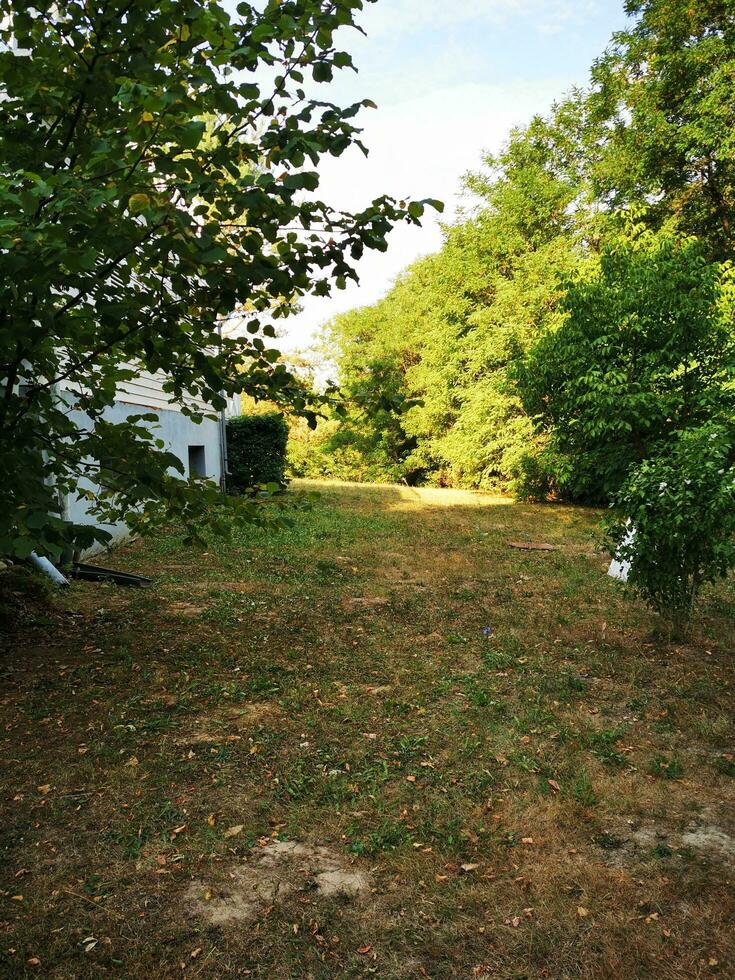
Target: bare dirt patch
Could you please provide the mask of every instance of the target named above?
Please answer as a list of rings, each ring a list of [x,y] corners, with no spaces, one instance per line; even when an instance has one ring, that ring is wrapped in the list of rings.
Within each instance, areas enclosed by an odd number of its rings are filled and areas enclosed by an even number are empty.
[[[290,841],[272,841],[263,847],[255,849],[248,861],[230,871],[229,879],[211,883],[201,879],[193,881],[187,890],[185,897],[191,912],[211,925],[217,926],[250,921],[262,910],[283,901],[294,893],[307,891],[324,898],[342,897],[353,901],[370,892],[370,881],[368,875],[350,866],[341,856],[326,848]]]
[[[602,835],[607,842],[601,845],[608,848],[606,863],[613,867],[621,868],[649,859],[651,855],[681,857],[687,852],[693,852],[696,856],[718,865],[735,866],[735,838],[720,825],[693,820],[683,832],[676,832],[664,825],[654,824],[631,829],[624,835]]]
[[[207,607],[203,605],[184,601],[174,601],[169,604],[169,610],[174,613],[181,616],[194,618],[201,615],[205,612]]]
[[[348,612],[364,609],[378,609],[387,605],[389,601],[388,597],[372,596],[361,596],[359,597],[344,597],[342,601],[343,608]]]
[[[245,735],[279,719],[283,713],[277,704],[267,702],[239,706],[222,712],[212,712],[195,721],[190,730],[176,737],[176,742],[182,745],[215,744],[240,739]]]
[[[716,825],[704,825],[686,831],[681,837],[681,844],[685,847],[704,853],[713,858],[718,858],[725,863],[735,866],[735,839]]]

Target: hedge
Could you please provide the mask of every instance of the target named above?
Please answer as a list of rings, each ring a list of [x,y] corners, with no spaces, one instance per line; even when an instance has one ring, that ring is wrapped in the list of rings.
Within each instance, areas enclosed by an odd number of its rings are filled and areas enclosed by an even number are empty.
[[[227,420],[227,444],[229,469],[228,484],[231,491],[243,493],[260,484],[276,483],[281,487],[285,486],[286,451],[288,438],[288,426],[281,413],[273,412],[268,414],[240,416]]]

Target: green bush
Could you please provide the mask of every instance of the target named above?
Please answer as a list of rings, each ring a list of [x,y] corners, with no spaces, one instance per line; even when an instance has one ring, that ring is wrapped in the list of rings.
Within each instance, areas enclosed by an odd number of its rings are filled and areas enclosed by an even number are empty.
[[[672,617],[676,626],[687,620],[702,585],[727,575],[735,564],[735,435],[727,426],[712,424],[682,432],[667,454],[644,461],[633,470],[616,499],[620,511],[636,531],[627,537],[627,525],[619,524],[612,532],[612,542],[619,556],[631,562],[629,582],[653,608]]]
[[[276,484],[283,488],[286,483],[285,473],[288,436],[288,426],[283,416],[278,411],[266,414],[241,416],[228,420],[227,427],[228,458],[230,475],[228,481],[230,489],[235,492],[242,493],[263,484]]]

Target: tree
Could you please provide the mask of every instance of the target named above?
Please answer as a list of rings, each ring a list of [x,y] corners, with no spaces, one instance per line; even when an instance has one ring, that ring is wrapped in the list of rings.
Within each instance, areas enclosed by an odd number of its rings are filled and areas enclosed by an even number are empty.
[[[592,72],[593,89],[588,100],[589,118],[586,152],[597,195],[611,211],[647,202],[654,227],[675,215],[682,230],[708,241],[713,258],[732,257],[735,244],[735,149],[732,138],[732,122],[735,115],[735,11],[730,0],[626,0],[626,11],[637,18],[630,28],[616,35],[608,52],[596,62]]]
[[[563,490],[573,497],[605,502],[618,492],[634,465],[666,452],[676,432],[717,420],[730,424],[735,416],[735,334],[733,329],[732,274],[729,264],[709,263],[706,244],[668,229],[655,233],[639,225],[606,246],[601,256],[589,259],[578,276],[568,281],[562,306],[563,322],[555,329],[548,330],[530,352],[520,378],[525,407],[566,463],[569,475]]]
[[[100,520],[124,517],[141,529],[167,515],[195,525],[212,499],[170,473],[182,467],[157,441],[142,415],[117,425],[104,418],[119,382],[139,368],[165,371],[170,395],[197,394],[218,410],[226,393],[243,392],[307,410],[303,394],[270,346],[273,319],[288,315],[305,292],[325,294],[355,277],[354,264],[366,248],[384,249],[391,225],[398,220],[419,221],[425,204],[381,198],[357,215],[336,212],[317,197],[319,158],[360,142],[355,116],[369,101],[343,108],[317,98],[318,87],[352,62],[335,44],[338,29],[353,26],[363,0],[269,0],[264,4],[241,2],[234,17],[209,0],[37,0],[10,0],[0,30],[0,436],[0,553],[26,555],[33,549],[56,556],[66,544],[84,545],[104,532],[67,525],[58,510],[59,495],[76,491],[85,475],[103,486],[93,503]],[[219,326],[237,308],[248,333],[246,339],[220,334]]]
[[[689,616],[701,586],[735,568],[735,278],[731,264],[708,261],[709,244],[667,228],[654,232],[640,225],[607,246],[599,258],[589,260],[567,287],[562,325],[546,333],[528,355],[521,378],[526,405],[565,464],[567,495],[612,503],[614,509],[608,532],[612,549],[631,563],[630,582],[656,610],[669,614],[678,625]]]

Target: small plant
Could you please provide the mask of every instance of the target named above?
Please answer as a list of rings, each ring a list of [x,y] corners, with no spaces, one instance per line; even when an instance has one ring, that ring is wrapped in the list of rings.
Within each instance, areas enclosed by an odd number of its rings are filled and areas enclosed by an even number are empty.
[[[617,850],[623,847],[625,843],[625,840],[619,836],[613,833],[603,832],[596,836],[593,841],[603,850]]]
[[[687,622],[702,586],[726,575],[735,565],[735,467],[732,463],[735,434],[724,426],[712,424],[681,432],[668,452],[645,460],[632,471],[617,497],[617,504],[630,523],[617,525],[611,532],[611,539],[619,557],[632,563],[628,581],[655,610],[670,617],[677,632]],[[626,527],[634,527],[634,533],[628,535]]]
[[[735,758],[728,754],[729,755],[723,755],[718,758],[716,764],[716,768],[719,773],[731,777],[735,777]]]
[[[665,859],[673,856],[673,851],[666,843],[660,842],[652,850],[652,856],[658,859]]]
[[[587,741],[594,755],[603,763],[620,766],[625,764],[625,756],[617,749],[617,744],[625,731],[618,729],[603,729],[589,734]]]
[[[367,838],[355,838],[346,846],[349,852],[357,855],[364,854],[373,854],[383,851],[390,851],[412,842],[413,836],[411,832],[403,823],[387,820],[382,823],[378,829],[370,833]]]
[[[674,780],[682,777],[684,772],[682,764],[675,755],[668,758],[663,755],[656,755],[649,765],[648,770],[650,774],[661,778]]]
[[[571,792],[574,799],[579,803],[585,806],[594,806],[598,802],[598,798],[592,785],[587,772],[583,770],[572,783]]]

